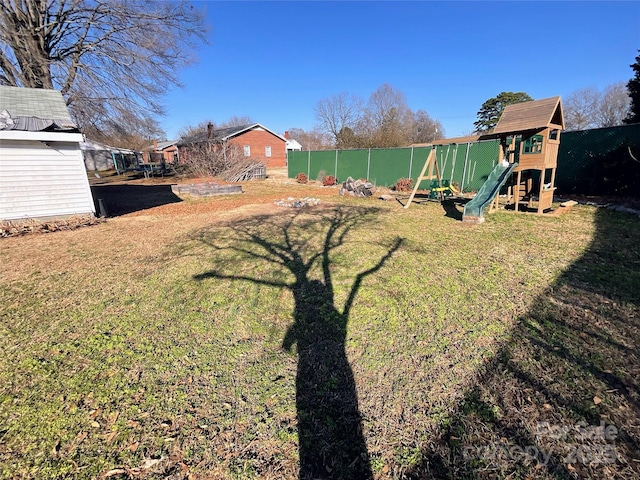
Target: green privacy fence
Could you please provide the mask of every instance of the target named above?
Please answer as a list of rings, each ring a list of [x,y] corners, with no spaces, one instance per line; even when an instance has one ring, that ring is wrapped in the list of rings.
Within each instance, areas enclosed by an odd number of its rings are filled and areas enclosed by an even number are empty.
[[[311,179],[316,179],[322,174],[335,176],[340,182],[349,177],[367,179],[378,186],[392,186],[401,178],[412,178],[415,182],[431,149],[436,148],[436,156],[442,179],[457,183],[463,192],[477,191],[486,180],[499,158],[500,148],[499,140],[421,147],[382,149],[332,150],[288,152],[288,176],[293,179],[298,173],[304,173]],[[586,195],[619,195],[640,197],[640,162],[633,158],[640,160],[640,124],[562,133],[559,151],[555,183],[559,195],[581,194]],[[420,188],[430,188],[424,183]]]
[[[576,194],[593,195],[612,195],[640,197],[640,163],[633,158],[640,160],[640,124],[562,133],[558,159],[556,182],[558,195]]]
[[[432,148],[436,148],[436,159],[442,178],[458,184],[463,191],[477,191],[487,178],[499,158],[500,146],[497,140],[479,142],[443,145],[432,147],[418,147],[378,149],[306,151],[288,152],[288,177],[293,178],[301,172],[311,179],[316,179],[323,175],[332,175],[342,182],[348,177],[367,179],[376,185],[383,186],[393,186],[401,178],[411,178],[416,181]],[[422,185],[421,188],[428,188],[430,185]]]

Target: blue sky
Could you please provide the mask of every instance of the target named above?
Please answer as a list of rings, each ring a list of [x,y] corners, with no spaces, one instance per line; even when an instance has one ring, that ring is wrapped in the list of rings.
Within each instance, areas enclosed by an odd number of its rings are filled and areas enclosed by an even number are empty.
[[[180,72],[184,88],[172,91],[165,99],[168,115],[160,121],[169,138],[174,138],[181,127],[209,119],[221,123],[234,115],[247,116],[280,134],[293,127],[309,130],[318,123],[314,116],[314,107],[319,100],[344,91],[358,95],[365,100],[384,82],[405,93],[411,110],[423,109],[443,124],[447,138],[471,133],[478,109],[484,101],[504,91],[524,91],[535,99],[558,95],[565,97],[576,90],[587,87],[603,88],[612,83],[629,80],[634,75],[629,65],[634,62],[640,48],[640,2],[484,2],[476,1],[454,2],[227,2],[193,2],[205,10],[210,27],[209,44],[198,51],[199,63]]]

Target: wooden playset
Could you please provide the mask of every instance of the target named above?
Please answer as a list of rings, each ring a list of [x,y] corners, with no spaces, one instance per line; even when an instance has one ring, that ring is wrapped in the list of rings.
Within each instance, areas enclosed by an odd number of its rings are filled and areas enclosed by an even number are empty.
[[[541,214],[552,207],[561,131],[565,128],[560,96],[545,99],[508,105],[505,109],[493,132],[486,137],[499,137],[506,159],[510,163],[516,163],[508,187],[507,203],[513,205],[516,212],[526,203],[527,210],[535,207],[536,213]],[[534,185],[534,172],[537,172],[537,185]],[[493,205],[497,206],[498,196],[496,195]],[[533,198],[537,194],[537,206]]]
[[[465,222],[480,223],[484,221],[483,212],[486,207],[497,208],[501,189],[507,187],[507,206],[516,211],[531,211],[541,215],[551,209],[555,187],[555,180],[561,131],[565,128],[560,96],[545,99],[508,105],[504,110],[494,130],[490,133],[477,137],[477,141],[484,140],[498,139],[501,146],[501,153],[493,170],[475,196],[465,204],[463,218]],[[422,180],[431,180],[430,198],[442,200],[447,196],[459,193],[452,183],[441,178],[433,147],[427,158],[407,203],[404,208],[408,208],[413,200]]]

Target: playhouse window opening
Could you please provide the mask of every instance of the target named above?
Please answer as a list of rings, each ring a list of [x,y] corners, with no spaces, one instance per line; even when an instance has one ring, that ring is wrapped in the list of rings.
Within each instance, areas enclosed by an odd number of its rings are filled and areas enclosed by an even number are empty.
[[[558,138],[559,130],[557,129],[551,129],[549,133],[549,139],[552,140],[557,140]]]
[[[523,147],[523,154],[538,154],[542,152],[542,148],[543,138],[541,135],[535,135],[525,139]]]

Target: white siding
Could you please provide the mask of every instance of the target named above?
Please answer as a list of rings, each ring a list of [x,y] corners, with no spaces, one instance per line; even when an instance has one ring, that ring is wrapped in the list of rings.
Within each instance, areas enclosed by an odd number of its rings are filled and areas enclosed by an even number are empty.
[[[81,152],[78,143],[68,142],[47,142],[50,146],[37,141],[3,140],[0,143],[0,220],[13,220],[33,218],[62,217],[77,214],[85,215],[95,213],[94,206]]]

